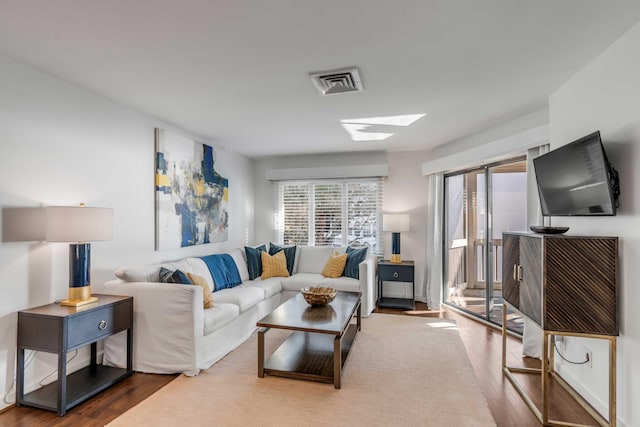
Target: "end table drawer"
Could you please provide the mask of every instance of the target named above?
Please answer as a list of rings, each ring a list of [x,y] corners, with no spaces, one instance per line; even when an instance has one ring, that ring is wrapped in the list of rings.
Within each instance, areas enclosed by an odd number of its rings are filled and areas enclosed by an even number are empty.
[[[71,317],[68,321],[68,330],[73,332],[67,338],[68,348],[72,348],[110,335],[120,330],[126,329],[129,325],[130,301],[124,303],[114,304]]]
[[[378,273],[379,279],[385,281],[414,282],[414,269],[410,266],[390,266],[386,265],[384,266],[380,266]]]

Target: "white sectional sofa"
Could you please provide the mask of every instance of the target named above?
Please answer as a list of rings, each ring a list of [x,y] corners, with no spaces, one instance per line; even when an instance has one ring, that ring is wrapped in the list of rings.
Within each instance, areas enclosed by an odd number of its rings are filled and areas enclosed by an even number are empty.
[[[212,277],[204,261],[199,258],[188,258],[175,262],[116,270],[117,280],[106,282],[103,292],[116,295],[126,295],[134,297],[133,354],[133,367],[135,371],[151,373],[183,373],[192,376],[209,367],[247,339],[256,328],[256,322],[286,300],[307,286],[329,286],[341,291],[357,291],[362,293],[362,316],[369,316],[375,307],[376,295],[376,258],[369,250],[364,261],[359,264],[359,279],[347,277],[331,278],[322,277],[321,273],[330,256],[335,252],[344,252],[345,248],[299,246],[296,251],[293,273],[290,277],[278,277],[250,280],[243,250],[239,249],[230,253],[243,281],[238,286],[213,292],[214,308],[203,309],[203,288],[198,286],[160,282],[159,273],[160,267],[196,274],[205,278],[211,290],[215,289]],[[105,340],[103,363],[112,366],[126,366],[126,337],[122,333]]]

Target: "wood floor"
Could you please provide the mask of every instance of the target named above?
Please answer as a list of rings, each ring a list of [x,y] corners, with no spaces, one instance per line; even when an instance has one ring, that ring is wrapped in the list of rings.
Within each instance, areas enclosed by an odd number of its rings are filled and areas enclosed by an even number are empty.
[[[407,315],[444,318],[454,320],[458,324],[459,332],[476,375],[477,380],[488,403],[497,425],[501,427],[540,427],[540,423],[502,372],[502,338],[501,331],[484,325],[452,310],[428,311],[426,304],[416,303],[416,310],[403,313]],[[554,420],[587,425],[598,425],[596,421],[558,385],[551,382],[550,418]],[[519,339],[508,338],[507,365],[521,367],[540,368],[540,360],[521,356],[522,345]],[[535,403],[540,407],[541,385],[539,376],[530,374],[515,374],[518,381]],[[379,309],[375,312],[394,313],[402,313],[396,310]]]
[[[0,427],[61,427],[71,426],[94,427],[103,426],[142,401],[177,377],[177,375],[162,375],[135,373],[133,375],[77,406],[69,410],[65,416],[59,418],[55,412],[26,407],[12,407],[0,414]]]
[[[508,380],[503,375],[501,369],[501,336],[500,332],[450,310],[430,311],[425,304],[418,303],[415,310],[406,312],[392,309],[378,309],[376,312],[450,319],[456,321],[469,358],[475,371],[477,380],[488,403],[497,425],[501,427],[539,427],[539,423]],[[143,400],[173,380],[177,375],[159,375],[136,373],[133,376],[108,389],[91,399],[73,408],[63,417],[58,417],[54,412],[25,407],[17,408],[9,408],[0,414],[0,426],[36,427],[53,426],[103,426]],[[596,422],[559,387],[552,387],[551,418],[559,420],[596,426]],[[540,367],[538,360],[521,357],[519,340],[509,338],[508,364],[514,366]],[[540,386],[539,376],[519,374],[518,379],[535,401],[539,404]]]

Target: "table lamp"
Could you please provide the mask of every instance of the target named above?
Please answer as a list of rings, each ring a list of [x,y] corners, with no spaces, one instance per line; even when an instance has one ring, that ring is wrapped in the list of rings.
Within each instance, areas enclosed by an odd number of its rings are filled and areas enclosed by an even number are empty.
[[[410,230],[410,216],[407,214],[385,214],[383,217],[383,231],[388,231],[392,232],[392,248],[390,261],[394,263],[401,263],[400,248],[400,232]]]
[[[62,305],[71,306],[80,306],[98,301],[97,297],[91,296],[90,275],[90,254],[91,246],[90,241],[98,241],[111,240],[113,233],[113,209],[107,208],[85,207],[83,204],[79,206],[51,206],[46,208],[46,242],[74,242],[69,244],[69,290],[68,299],[61,302]]]

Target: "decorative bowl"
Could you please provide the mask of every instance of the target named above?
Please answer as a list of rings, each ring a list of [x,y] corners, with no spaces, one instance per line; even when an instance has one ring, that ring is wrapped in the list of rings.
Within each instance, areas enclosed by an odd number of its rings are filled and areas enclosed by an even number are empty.
[[[301,291],[302,294],[307,303],[311,305],[324,305],[329,303],[334,300],[336,294],[336,290],[332,288],[324,287],[309,287],[307,288],[302,288]]]
[[[531,231],[542,234],[562,234],[568,231],[570,227],[562,227],[540,226],[530,226]]]

